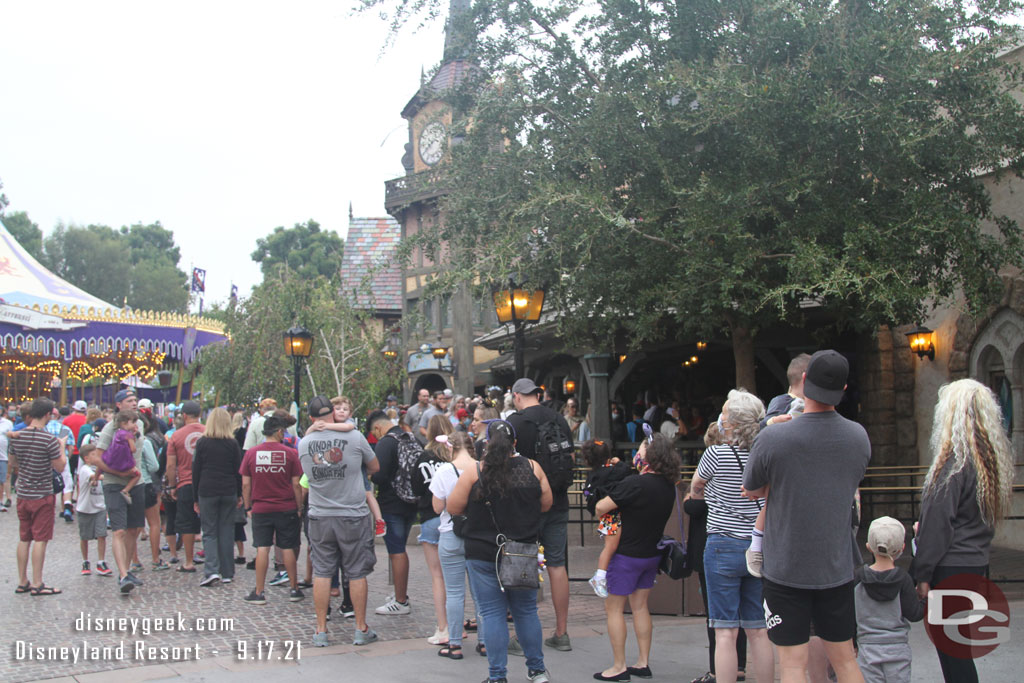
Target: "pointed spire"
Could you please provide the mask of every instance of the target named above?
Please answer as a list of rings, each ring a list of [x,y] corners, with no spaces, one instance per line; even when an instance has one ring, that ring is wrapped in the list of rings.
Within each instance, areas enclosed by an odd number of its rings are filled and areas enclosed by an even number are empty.
[[[351,200],[350,199],[349,206],[349,215],[350,223],[354,218],[353,209],[353,205]]]
[[[457,59],[468,59],[471,53],[472,37],[470,33],[470,0],[450,0],[448,19],[446,23],[443,61],[447,62]]]

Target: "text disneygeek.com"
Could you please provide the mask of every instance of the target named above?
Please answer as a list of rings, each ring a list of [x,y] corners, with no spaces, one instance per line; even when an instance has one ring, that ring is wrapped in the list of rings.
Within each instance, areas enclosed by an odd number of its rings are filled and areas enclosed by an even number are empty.
[[[14,660],[61,661],[77,662],[86,661],[177,661],[198,660],[207,655],[229,654],[201,647],[198,643],[175,645],[154,644],[143,640],[120,641],[116,644],[105,642],[101,644],[84,639],[80,643],[58,645],[21,640],[14,640]],[[225,617],[211,618],[187,618],[179,612],[169,617],[101,617],[82,611],[72,624],[72,630],[77,633],[121,633],[133,636],[150,636],[155,634],[201,632],[221,632],[234,630],[234,619]]]

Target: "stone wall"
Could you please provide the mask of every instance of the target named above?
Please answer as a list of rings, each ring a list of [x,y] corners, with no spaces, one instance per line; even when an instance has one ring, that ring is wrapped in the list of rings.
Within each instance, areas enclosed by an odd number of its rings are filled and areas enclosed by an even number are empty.
[[[860,370],[859,376],[860,392],[859,418],[868,433],[872,448],[871,466],[917,466],[917,431],[914,410],[914,358],[910,352],[904,328],[891,329],[883,325],[873,336],[864,335],[859,344]],[[863,494],[865,520],[887,514],[905,520],[913,518],[914,510],[910,503],[911,495],[904,491],[869,491]],[[913,485],[912,479],[905,476],[872,476],[864,485],[869,488]]]

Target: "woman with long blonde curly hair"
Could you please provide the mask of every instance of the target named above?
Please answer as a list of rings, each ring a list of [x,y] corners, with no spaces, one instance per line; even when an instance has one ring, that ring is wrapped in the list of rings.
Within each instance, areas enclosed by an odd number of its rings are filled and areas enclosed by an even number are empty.
[[[932,587],[951,576],[966,573],[982,575],[987,573],[991,543],[996,527],[1009,511],[1014,467],[1011,447],[1002,419],[1002,412],[993,392],[976,380],[962,379],[940,387],[934,418],[931,447],[934,457],[923,486],[920,521],[915,525],[917,548],[911,571],[918,584],[918,591],[923,599]],[[955,658],[938,651],[945,680],[965,683],[978,680],[973,660]]]

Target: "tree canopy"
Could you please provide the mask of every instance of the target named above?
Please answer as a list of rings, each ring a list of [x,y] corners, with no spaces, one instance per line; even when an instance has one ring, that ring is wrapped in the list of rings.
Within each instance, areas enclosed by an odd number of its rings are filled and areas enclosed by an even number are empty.
[[[81,226],[58,224],[43,242],[43,263],[55,274],[95,296],[116,305],[126,303],[135,309],[176,312],[185,312],[188,304],[187,277],[177,266],[181,255],[172,233],[157,222],[151,224],[135,224],[116,230],[104,225]]]
[[[283,332],[296,324],[306,327],[314,335],[312,355],[303,366],[302,402],[318,393],[330,396],[345,395],[352,398],[358,415],[380,404],[383,397],[400,386],[404,370],[401,364],[384,358],[381,351],[385,343],[383,332],[367,312],[354,308],[340,295],[336,284],[323,274],[306,277],[283,266],[256,287],[250,297],[244,298],[210,314],[224,322],[231,339],[229,344],[204,350],[202,382],[218,394],[222,402],[250,405],[269,395],[285,406],[292,399],[293,363],[284,353]]]
[[[340,236],[332,231],[322,231],[319,224],[311,218],[305,223],[297,223],[289,230],[280,225],[268,236],[257,239],[256,248],[251,255],[252,259],[259,263],[265,280],[276,275],[282,265],[302,277],[313,278],[320,275],[338,283],[340,277],[340,266],[344,243]]]
[[[476,39],[477,76],[445,95],[457,122],[451,163],[439,170],[447,187],[446,222],[420,235],[423,245],[452,244],[452,270],[437,286],[460,280],[498,281],[512,271],[547,285],[548,301],[562,312],[562,333],[607,346],[623,329],[634,345],[663,335],[666,315],[695,336],[730,335],[737,354],[737,384],[753,389],[753,338],[761,327],[781,321],[800,322],[809,301],[839,326],[863,331],[922,320],[929,305],[962,293],[971,306],[985,306],[999,288],[998,269],[1024,262],[1020,231],[1010,217],[995,215],[981,176],[1016,176],[1024,167],[1024,115],[1011,94],[1022,85],[1020,65],[998,57],[1017,37],[1002,21],[1022,6],[1015,0],[772,1],[752,0],[546,2],[482,0],[454,21]],[[367,6],[386,9],[398,24],[421,10],[437,12],[435,0],[364,0]]]
[[[42,247],[42,232],[36,223],[31,220],[26,212],[20,211],[4,215],[3,220],[4,226],[25,250],[38,261],[42,262],[44,258]]]

